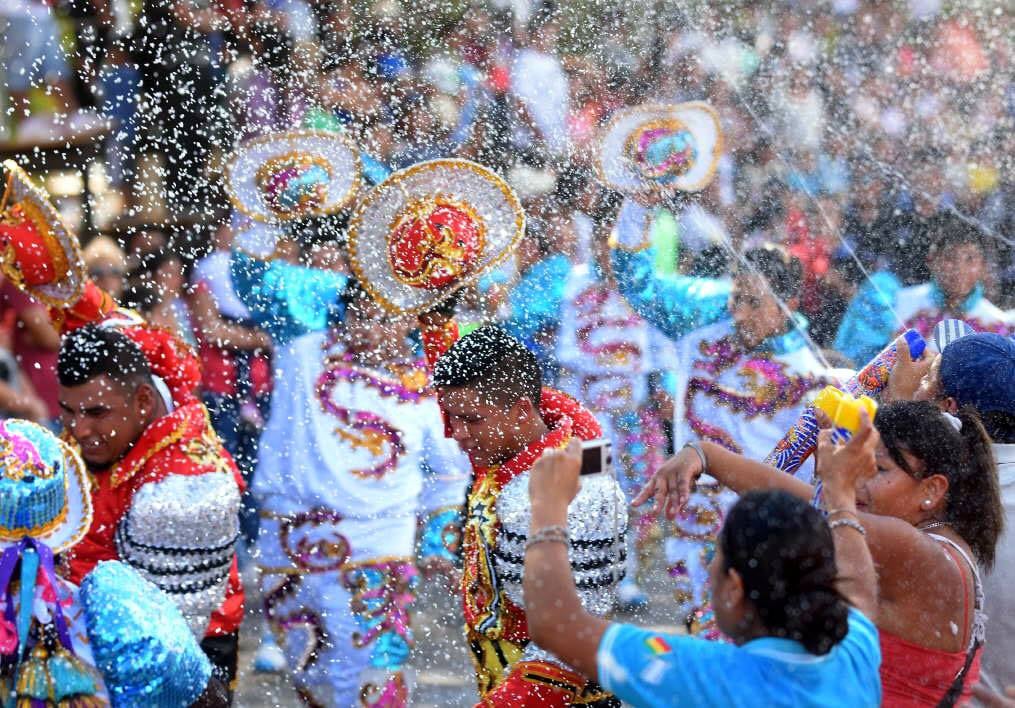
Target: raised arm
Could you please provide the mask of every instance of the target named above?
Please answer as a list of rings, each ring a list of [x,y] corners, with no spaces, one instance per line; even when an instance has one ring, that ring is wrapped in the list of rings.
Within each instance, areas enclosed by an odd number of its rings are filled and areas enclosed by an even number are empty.
[[[663,512],[672,520],[688,501],[697,480],[704,474],[711,476],[721,484],[740,494],[757,489],[780,489],[800,498],[810,501],[813,495],[813,487],[806,483],[773,467],[732,452],[714,443],[704,442],[691,446],[686,446],[660,467],[633,501],[632,505],[637,506],[655,498],[655,513]]]
[[[610,241],[612,266],[619,290],[636,312],[672,339],[680,339],[694,329],[719,321],[729,316],[727,304],[731,288],[729,284],[721,280],[677,275],[660,275],[656,273],[652,256],[649,252],[649,231],[651,224],[649,209],[628,198],[618,214],[615,231]]]
[[[277,344],[282,344],[306,333],[326,329],[348,279],[344,274],[296,265],[281,261],[264,260],[235,251],[232,256],[231,271],[235,290],[249,310],[254,321],[271,335]]]
[[[856,504],[856,488],[858,480],[874,476],[877,472],[875,452],[879,437],[867,416],[863,414],[860,428],[846,445],[836,446],[831,441],[831,430],[823,431],[818,444],[818,471],[824,483],[823,493],[834,538],[838,589],[848,602],[873,621],[877,621],[878,601],[878,578],[864,531],[865,527],[871,525],[871,520],[858,514]]]
[[[453,308],[439,307],[419,315],[418,320],[424,351],[428,369],[432,372],[437,360],[452,347],[459,337],[459,328],[453,316]]]
[[[585,611],[577,592],[568,555],[567,537],[542,536],[552,528],[567,528],[568,505],[578,493],[582,445],[574,438],[565,450],[548,450],[533,468],[530,477],[531,521],[525,558],[523,585],[527,624],[532,640],[540,647],[550,652],[592,680],[597,680],[598,672],[596,658],[600,642],[610,623]],[[541,536],[547,540],[532,542]]]
[[[826,508],[830,510],[845,509],[857,518],[866,531],[866,546],[878,570],[878,589],[883,602],[912,591],[912,577],[946,577],[956,569],[933,540],[910,524],[897,518],[857,512],[854,502],[847,502],[845,498],[853,488],[839,490],[835,499],[828,497],[827,485],[831,475],[838,474],[832,445],[825,440],[818,444],[817,471],[827,488],[823,493]],[[655,508],[673,519],[687,502],[696,481],[704,474],[708,474],[722,484],[739,493],[757,489],[781,489],[807,501],[813,498],[813,487],[798,479],[777,469],[726,450],[720,446],[707,442],[700,445],[701,457],[694,448],[686,447],[660,467],[632,503],[637,506],[655,498]],[[849,582],[855,587],[866,581],[851,573]],[[852,564],[861,562],[854,554]],[[861,604],[867,601],[861,597],[856,602]]]

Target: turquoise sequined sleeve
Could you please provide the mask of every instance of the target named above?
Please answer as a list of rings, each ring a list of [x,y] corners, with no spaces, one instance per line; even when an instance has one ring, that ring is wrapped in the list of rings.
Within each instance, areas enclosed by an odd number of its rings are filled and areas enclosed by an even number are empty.
[[[726,281],[669,274],[661,274],[656,270],[654,251],[648,247],[652,220],[651,211],[628,198],[622,206],[617,218],[614,236],[611,241],[611,262],[619,290],[635,311],[669,338],[674,340],[682,338],[693,330],[728,317],[727,302],[732,286]]]
[[[833,347],[859,365],[871,360],[889,343],[900,326],[894,315],[893,310],[897,296],[902,286],[896,275],[881,271],[873,274],[858,290],[842,319]]]
[[[657,275],[651,250],[636,252],[614,249],[610,258],[620,292],[637,313],[671,339],[680,339],[695,329],[717,322],[729,316],[727,305],[731,284],[721,280],[675,275]]]
[[[471,464],[456,442],[445,436],[444,419],[433,397],[422,403],[417,415],[427,422],[424,432],[422,470],[423,474],[423,487],[419,499],[419,533],[417,549],[417,559],[422,565],[431,559],[441,559],[457,564],[460,550],[463,501],[470,481]]]
[[[508,297],[511,310],[510,318],[504,323],[504,327],[513,335],[528,345],[540,331],[549,328],[556,329],[559,322],[565,284],[571,268],[569,260],[564,255],[556,254],[534,265],[523,275]]]
[[[269,333],[277,344],[283,344],[303,334],[327,328],[337,310],[339,297],[347,282],[347,276],[337,273],[304,267],[280,261],[259,260],[238,252],[233,252],[231,267],[234,289],[248,308],[254,321]]]

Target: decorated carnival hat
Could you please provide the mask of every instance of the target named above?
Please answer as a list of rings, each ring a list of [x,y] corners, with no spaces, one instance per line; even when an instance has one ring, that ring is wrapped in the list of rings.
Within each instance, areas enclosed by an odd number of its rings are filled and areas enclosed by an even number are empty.
[[[443,159],[420,163],[394,173],[365,196],[352,216],[349,231],[349,254],[352,267],[361,284],[388,312],[418,314],[434,306],[462,287],[475,280],[510,254],[524,233],[525,217],[519,200],[505,181],[481,165],[463,159]]]
[[[299,130],[254,138],[240,145],[227,162],[225,187],[235,207],[255,220],[276,223],[302,218],[332,214],[344,208],[354,196],[360,184],[360,163],[358,154],[340,134],[326,131]]]
[[[722,149],[722,133],[717,112],[705,102],[689,102],[678,104],[645,104],[619,110],[603,131],[598,157],[601,178],[612,188],[624,193],[698,191],[705,188],[713,178]]]
[[[0,422],[0,552],[28,537],[47,545],[55,555],[71,548],[83,538],[92,522],[92,506],[87,476],[78,454],[67,444],[39,425],[25,420],[9,419]]]
[[[0,247],[4,256],[0,267],[5,275],[20,288],[50,306],[63,307],[75,302],[81,294],[85,279],[85,269],[78,240],[69,230],[43,189],[32,183],[27,173],[11,159],[3,162],[5,177],[5,187],[0,202]]]
[[[24,420],[12,419],[0,421],[0,604],[7,608],[0,616],[0,656],[11,680],[0,681],[4,695],[4,705],[46,705],[95,706],[100,684],[93,670],[76,655],[64,608],[66,598],[56,575],[54,556],[76,545],[88,531],[92,520],[90,490],[82,462],[75,451],[41,426]]]

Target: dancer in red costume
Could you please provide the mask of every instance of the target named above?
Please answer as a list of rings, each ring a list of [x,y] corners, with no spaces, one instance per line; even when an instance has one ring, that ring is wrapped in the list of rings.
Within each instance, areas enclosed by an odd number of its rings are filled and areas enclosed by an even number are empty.
[[[4,254],[3,272],[22,289],[46,303],[63,337],[58,365],[62,421],[66,432],[78,445],[91,474],[94,518],[83,540],[66,559],[65,574],[76,584],[101,561],[118,559],[130,565],[172,597],[224,680],[231,683],[235,677],[239,628],[243,615],[243,596],[233,546],[238,533],[239,492],[242,481],[235,465],[211,427],[206,410],[195,392],[200,382],[200,366],[192,351],[170,332],[150,327],[136,314],[117,309],[114,301],[85,277],[77,240],[67,229],[45,195],[14,163],[6,162],[7,187],[0,203],[0,245]]]
[[[528,470],[545,449],[564,446],[575,437],[586,441],[603,435],[593,415],[564,393],[542,388],[535,356],[505,331],[487,325],[460,339],[448,300],[453,292],[479,277],[516,247],[525,223],[519,202],[504,181],[478,164],[460,160],[436,160],[398,171],[362,199],[351,221],[349,239],[350,263],[360,282],[376,301],[391,312],[419,313],[423,343],[449,436],[453,437],[470,457],[473,469],[463,524],[463,579],[461,585],[467,635],[474,661],[482,706],[514,706],[619,705],[614,698],[529,640],[522,598],[522,565],[528,532]],[[589,612],[602,616],[615,604],[615,586],[623,576],[627,511],[623,493],[612,475],[587,475],[566,527],[558,530],[571,538],[575,577]]]
[[[456,341],[454,323],[433,312],[422,318],[428,358],[444,351],[434,365],[434,380],[449,431],[471,458],[474,473],[467,497],[463,536],[463,577],[461,586],[467,636],[474,661],[482,706],[514,706],[619,705],[614,698],[530,641],[521,594],[522,567],[529,515],[527,491],[529,470],[546,449],[564,448],[572,439],[592,440],[603,434],[594,417],[573,399],[557,391],[541,387],[537,360],[522,344],[495,326],[485,326]],[[567,531],[572,543],[572,566],[587,610],[596,614],[607,614],[615,602],[615,586],[623,576],[626,521],[626,505],[618,483],[607,474],[587,478],[569,514]]]

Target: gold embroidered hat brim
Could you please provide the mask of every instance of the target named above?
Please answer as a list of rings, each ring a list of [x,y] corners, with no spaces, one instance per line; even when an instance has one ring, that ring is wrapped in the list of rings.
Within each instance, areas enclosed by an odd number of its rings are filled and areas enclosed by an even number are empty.
[[[596,166],[600,179],[613,189],[626,194],[653,192],[664,193],[680,191],[693,192],[703,190],[714,178],[723,149],[723,135],[718,114],[709,104],[699,101],[676,104],[644,104],[618,110],[603,130],[597,153]],[[631,135],[646,125],[661,120],[676,120],[683,124],[693,137],[698,156],[689,170],[671,183],[655,182],[642,175],[626,154],[626,147]]]
[[[388,311],[397,314],[416,314],[430,309],[458,290],[474,282],[502,262],[514,251],[524,233],[525,217],[520,201],[507,183],[486,167],[465,159],[441,159],[419,163],[394,173],[363,197],[350,220],[348,241],[350,263],[356,277],[372,298]],[[388,244],[394,223],[406,207],[419,200],[438,196],[464,205],[481,220],[484,233],[482,246],[474,264],[468,272],[443,288],[432,289],[416,288],[403,282],[393,273],[388,254]]]
[[[361,165],[358,153],[341,134],[318,130],[299,130],[259,136],[243,143],[227,158],[225,172],[225,190],[235,209],[258,221],[276,223],[297,219],[334,214],[347,206],[355,196],[361,184]],[[310,211],[302,210],[285,213],[275,212],[266,201],[259,185],[258,173],[270,162],[298,152],[326,162],[329,179],[326,202],[319,207]]]

